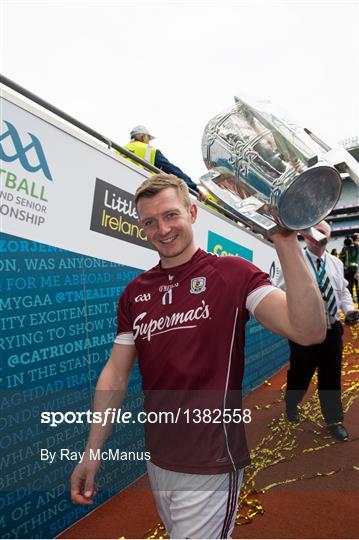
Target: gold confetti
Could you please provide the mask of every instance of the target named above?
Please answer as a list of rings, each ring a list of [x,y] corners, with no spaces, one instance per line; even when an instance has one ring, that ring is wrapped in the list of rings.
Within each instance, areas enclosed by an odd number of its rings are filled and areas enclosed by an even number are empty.
[[[294,478],[282,480],[260,488],[256,484],[261,472],[280,463],[288,462],[295,459],[298,445],[297,435],[305,430],[299,424],[289,423],[282,413],[279,418],[275,418],[267,425],[267,433],[251,452],[252,464],[246,468],[239,498],[236,519],[236,525],[242,526],[250,524],[256,516],[264,514],[265,510],[259,496],[279,486],[326,476],[329,477],[344,471],[352,470],[359,471],[359,466],[355,465],[325,472],[317,472],[313,474],[304,474]],[[312,441],[316,446],[305,448],[300,453],[321,451],[338,443],[331,438],[323,428],[323,423],[317,389],[310,398],[301,405],[300,410],[301,419],[311,423]],[[351,360],[346,357],[358,354],[359,350],[355,348],[353,342],[357,342],[359,335],[359,323],[350,326],[350,340],[345,344],[343,352],[342,375],[349,378],[355,374],[359,373],[358,356]],[[342,381],[344,389],[342,393],[343,411],[347,412],[359,396],[359,381]],[[166,539],[168,535],[163,524],[159,523],[146,532],[145,539]],[[252,407],[256,410],[266,410],[279,403],[283,403],[286,385],[285,383],[280,387],[281,397],[269,403]],[[317,385],[317,373],[312,378],[312,384]],[[271,386],[270,381],[264,381],[264,386]]]

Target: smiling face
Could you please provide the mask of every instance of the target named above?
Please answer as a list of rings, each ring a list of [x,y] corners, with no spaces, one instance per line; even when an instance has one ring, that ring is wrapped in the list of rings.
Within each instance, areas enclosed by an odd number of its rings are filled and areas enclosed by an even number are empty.
[[[181,194],[175,188],[170,187],[163,190],[151,197],[141,197],[137,203],[137,208],[141,225],[145,232],[150,243],[155,247],[159,254],[163,268],[168,268],[180,265],[188,261],[192,257],[196,250],[194,242],[192,224],[195,222],[197,214],[197,207],[194,203],[187,207]]]

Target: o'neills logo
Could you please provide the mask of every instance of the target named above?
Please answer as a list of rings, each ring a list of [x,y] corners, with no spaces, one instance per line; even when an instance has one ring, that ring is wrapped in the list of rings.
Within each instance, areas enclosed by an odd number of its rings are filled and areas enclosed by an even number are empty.
[[[179,284],[178,282],[174,284],[162,285],[158,288],[159,292],[166,292],[170,290],[171,289],[175,288],[179,286]]]
[[[148,312],[144,312],[137,316],[133,324],[134,339],[140,336],[145,340],[151,341],[154,336],[172,331],[197,328],[197,324],[191,325],[186,324],[186,323],[209,318],[209,306],[202,300],[201,305],[196,308],[183,312],[174,313],[171,315],[162,317],[158,319],[151,319],[147,322],[141,322],[146,316]]]
[[[135,206],[134,195],[102,180],[96,179],[93,205],[90,229],[97,232],[135,244],[152,249],[154,249],[149,243],[145,234],[138,222],[138,217]]]

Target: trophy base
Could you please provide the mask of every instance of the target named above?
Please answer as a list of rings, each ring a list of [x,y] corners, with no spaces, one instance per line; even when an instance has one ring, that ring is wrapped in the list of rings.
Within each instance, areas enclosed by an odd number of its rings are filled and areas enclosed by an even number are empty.
[[[276,213],[281,224],[286,228],[292,230],[299,230],[309,228],[323,220],[328,214],[328,208],[333,208],[338,200],[341,192],[341,178],[339,173],[332,167],[318,164],[299,175],[287,188],[285,192],[273,197],[271,203],[277,209]]]

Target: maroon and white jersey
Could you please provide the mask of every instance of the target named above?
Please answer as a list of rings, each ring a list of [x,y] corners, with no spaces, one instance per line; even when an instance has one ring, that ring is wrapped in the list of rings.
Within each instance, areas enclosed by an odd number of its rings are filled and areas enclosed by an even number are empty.
[[[216,474],[238,469],[250,462],[242,423],[222,422],[222,410],[242,409],[241,390],[244,366],[244,342],[245,324],[249,315],[247,310],[249,299],[256,297],[256,303],[273,289],[266,274],[247,261],[239,257],[218,257],[198,249],[190,261],[174,268],[163,269],[160,264],[142,274],[128,284],[119,301],[116,343],[135,343],[143,384],[146,411],[173,411],[177,418],[176,422],[166,423],[145,424],[146,446],[151,455],[151,461],[159,467],[180,472],[203,474]],[[212,413],[200,422],[205,409]]]

